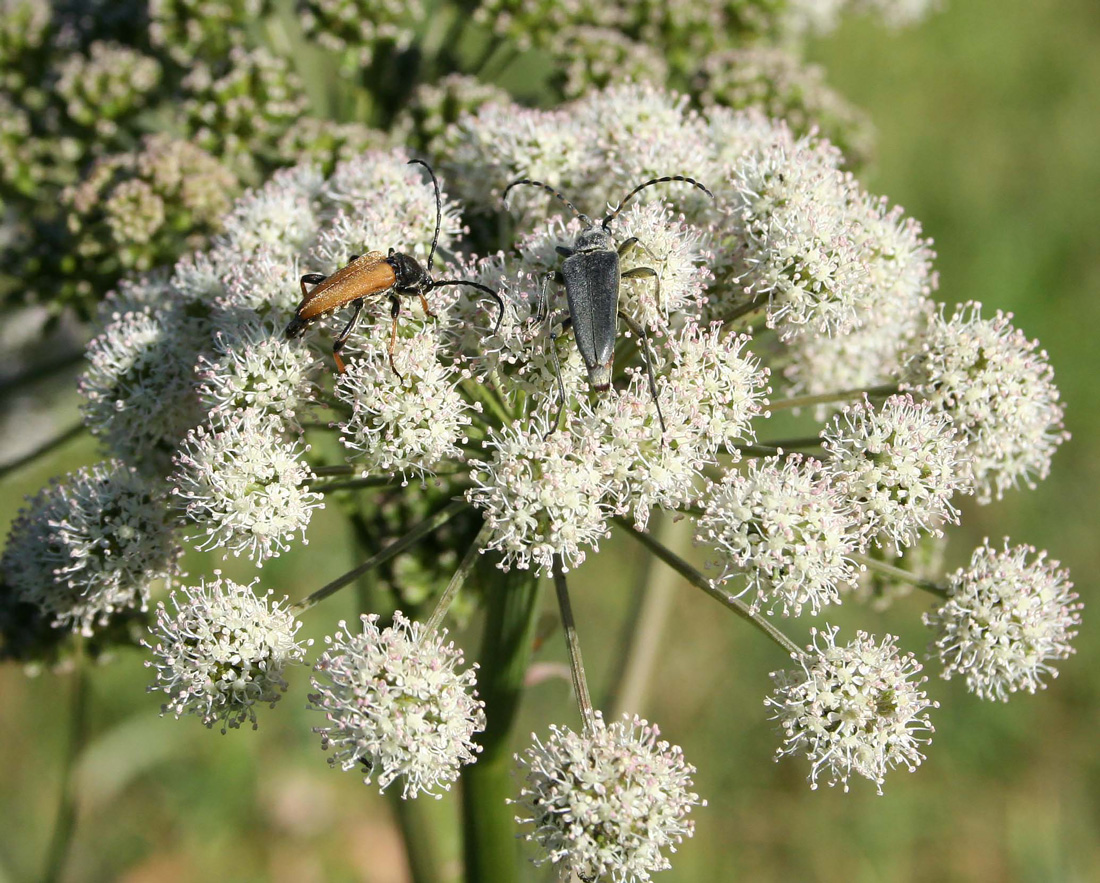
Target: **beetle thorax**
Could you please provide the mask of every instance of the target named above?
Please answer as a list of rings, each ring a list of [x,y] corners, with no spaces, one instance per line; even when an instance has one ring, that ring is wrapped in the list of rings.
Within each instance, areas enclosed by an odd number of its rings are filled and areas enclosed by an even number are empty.
[[[596,225],[592,225],[583,229],[577,236],[574,242],[574,251],[580,252],[615,251],[614,240],[610,232]]]
[[[395,289],[400,293],[422,293],[430,287],[431,279],[429,275],[416,259],[409,255],[403,253],[395,252],[384,260],[393,268],[396,279]]]

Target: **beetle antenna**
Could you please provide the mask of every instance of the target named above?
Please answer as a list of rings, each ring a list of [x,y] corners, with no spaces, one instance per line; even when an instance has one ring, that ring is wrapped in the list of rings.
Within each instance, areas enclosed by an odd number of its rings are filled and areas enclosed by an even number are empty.
[[[434,255],[441,227],[441,201],[440,188],[434,172],[428,163],[419,159],[412,159],[406,164],[418,164],[424,166],[427,170],[432,181],[434,189],[437,212],[436,224],[428,260],[427,263],[427,274],[431,274]]]
[[[437,280],[432,282],[430,288],[432,289],[445,286],[452,286],[463,285],[475,288],[493,298],[496,302],[499,308],[498,316],[494,326],[493,334],[499,333],[505,310],[505,304],[503,299],[498,292],[482,284],[468,280]]]
[[[622,199],[618,205],[601,223],[604,229],[608,228],[610,223],[622,210],[630,199],[645,188],[655,184],[669,182],[686,182],[699,189],[714,199],[713,193],[705,186],[697,180],[683,176],[677,175],[661,177],[649,180],[635,188]]]
[[[545,190],[554,196],[567,206],[582,221],[589,225],[592,223],[591,219],[580,211],[561,193],[557,190],[544,183],[530,179],[519,179],[509,184],[502,194],[502,200],[506,205],[508,192],[516,186],[526,184],[536,186]]]

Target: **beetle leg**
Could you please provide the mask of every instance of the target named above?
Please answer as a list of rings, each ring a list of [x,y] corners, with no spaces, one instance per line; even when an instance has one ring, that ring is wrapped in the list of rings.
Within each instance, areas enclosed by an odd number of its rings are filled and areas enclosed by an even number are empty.
[[[566,246],[559,245],[555,247],[556,253],[562,257],[567,258],[571,256],[575,253],[575,250]]]
[[[390,340],[388,350],[389,360],[392,372],[400,379],[403,379],[403,375],[398,371],[395,364],[394,357],[397,335],[397,322],[400,311],[400,302],[398,297],[391,295],[391,315],[392,319]]]
[[[654,278],[656,287],[655,294],[657,309],[661,308],[660,276],[652,267],[639,266],[621,273],[620,279],[643,278]]]
[[[356,325],[364,305],[363,299],[359,298],[352,302],[353,311],[352,315],[344,328],[334,341],[333,346],[333,354],[339,373],[345,373],[346,366],[340,354],[346,343],[346,341]]]
[[[663,264],[667,261],[659,258],[647,245],[636,237],[629,237],[618,246],[617,252],[621,259],[627,252],[634,248],[640,248],[655,262]],[[661,305],[660,290],[660,280],[659,275],[655,274],[657,278],[656,302],[659,309]],[[627,271],[621,275],[625,278],[631,278],[630,274],[634,271]]]
[[[664,444],[664,438],[666,431],[666,427],[660,405],[653,367],[653,358],[645,325],[636,322],[624,312],[619,313],[633,333],[637,335],[641,341],[643,350],[649,388],[654,402],[662,432],[662,444]]]
[[[557,331],[551,330],[549,335],[548,346],[550,352],[559,394],[559,404],[549,431],[544,435],[544,439],[553,434],[557,429],[566,406],[566,394],[559,360],[556,348],[556,342],[561,332],[567,329],[572,321],[572,317],[567,317],[563,320],[561,328]]]
[[[559,284],[564,284],[564,275],[559,271],[551,271],[545,274],[540,294],[536,311],[534,315],[535,320],[540,323],[548,317],[549,313],[549,299],[547,293],[550,282],[553,281]]]
[[[328,277],[322,274],[314,273],[306,274],[301,277],[300,282],[303,299],[304,299],[309,295],[305,287],[307,284],[314,285],[324,282]]]
[[[436,314],[431,310],[426,299],[425,295],[423,293],[419,293],[419,297],[424,311],[426,315],[430,318],[436,318]]]
[[[348,264],[354,263],[361,255],[357,254],[351,254],[348,259]]]

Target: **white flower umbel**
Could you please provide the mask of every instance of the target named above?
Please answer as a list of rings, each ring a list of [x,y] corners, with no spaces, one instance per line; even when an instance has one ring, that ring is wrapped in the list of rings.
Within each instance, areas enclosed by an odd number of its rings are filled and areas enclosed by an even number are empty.
[[[762,410],[767,375],[755,358],[742,352],[748,338],[722,334],[717,323],[704,332],[691,322],[681,331],[671,333],[661,347],[673,360],[671,367],[663,370],[656,380],[664,426],[663,430],[645,372],[636,369],[627,389],[603,396],[594,409],[594,420],[585,420],[585,426],[600,439],[601,469],[613,486],[617,507],[633,507],[636,528],[644,529],[652,505],[674,510],[697,496],[704,466],[717,463],[716,453],[728,451],[739,457],[733,443],[754,437],[749,421]],[[581,432],[576,425],[570,431]]]
[[[163,495],[117,460],[82,469],[48,485],[31,498],[13,522],[0,565],[2,579],[19,599],[36,607],[57,626],[91,637],[97,627],[107,625],[113,615],[145,610],[152,582],[175,575],[181,550],[173,534]]]
[[[161,714],[196,714],[208,728],[220,722],[222,733],[247,721],[257,728],[256,705],[274,706],[288,686],[282,674],[288,665],[304,663],[305,651],[313,643],[294,640],[301,624],[271,593],[256,595],[252,585],[240,585],[216,572],[216,580],[193,587],[185,587],[169,596],[175,611],[171,613],[163,602],[157,603],[156,622],[144,644],[155,656],[144,664],[156,669],[157,681],[148,690],[166,693],[168,697]]]
[[[303,273],[296,257],[289,258],[281,254],[278,248],[262,247],[250,254],[242,255],[223,247],[212,251],[208,260],[221,269],[215,296],[206,299],[213,302],[211,322],[215,329],[232,333],[241,324],[262,319],[282,329],[301,301],[300,279]],[[177,266],[177,276],[181,265],[182,261]]]
[[[857,184],[838,169],[840,154],[830,143],[811,137],[795,140],[784,127],[777,127],[774,141],[764,148],[748,151],[732,167],[728,204],[744,251],[739,256],[746,293],[754,299],[766,299],[769,325],[777,327],[783,340],[802,332],[833,335],[854,328],[873,293],[867,250],[861,246],[862,229],[851,205],[858,195]]]
[[[79,381],[84,421],[90,432],[102,441],[109,452],[131,465],[150,471],[161,471],[186,431],[202,418],[193,388],[192,369],[198,349],[196,331],[180,312],[164,305],[157,313],[151,309],[117,315],[87,347],[87,368]]]
[[[695,496],[704,465],[714,460],[708,454],[702,433],[692,419],[692,408],[680,408],[681,402],[674,399],[664,399],[662,406],[666,429],[662,432],[656,408],[645,377],[636,373],[627,389],[609,393],[601,398],[593,413],[572,425],[568,431],[575,433],[586,433],[597,439],[601,458],[600,467],[613,497],[616,511],[633,508],[635,524],[639,529],[645,529],[652,506],[674,508],[687,502]]]
[[[958,523],[958,512],[951,503],[953,493],[969,491],[969,472],[964,456],[964,444],[945,415],[927,403],[915,404],[910,396],[891,396],[877,410],[867,401],[849,406],[822,431],[822,446],[828,453],[827,461],[841,490],[852,502],[868,538],[879,543],[885,537],[898,546],[911,546],[925,533],[940,535],[939,525],[945,522]]]
[[[379,630],[377,615],[361,615],[363,633],[354,635],[343,620],[339,631],[325,642],[329,645],[316,664],[312,682],[316,693],[310,696],[311,708],[323,712],[329,725],[315,728],[324,750],[333,752],[328,762],[348,772],[362,765],[367,785],[375,777],[382,791],[401,777],[403,798],[415,797],[422,792],[437,797],[457,779],[462,765],[474,762],[480,749],[473,741],[474,734],[485,728],[484,703],[476,698],[476,665],[460,672],[463,656],[453,642],[445,644],[446,631],[426,635],[422,623],[412,622],[397,611],[392,627]]]
[[[608,519],[613,511],[607,497],[615,488],[612,478],[604,472],[604,451],[598,438],[592,433],[574,433],[564,429],[551,433],[551,416],[542,411],[535,413],[527,430],[516,424],[491,431],[484,445],[494,450],[491,459],[471,462],[471,477],[477,486],[467,491],[467,500],[480,510],[493,532],[487,546],[502,552],[501,566],[532,567],[549,573],[555,555],[561,556],[566,569],[583,563],[588,547],[596,548],[599,540],[609,533]]]
[[[201,356],[195,373],[199,382],[199,398],[208,413],[217,414],[248,409],[279,417],[288,426],[296,426],[299,413],[307,406],[317,386],[313,379],[316,362],[311,350],[286,339],[281,323],[278,327],[254,318],[243,322],[233,329],[215,332],[212,354]]]
[[[351,406],[351,414],[340,426],[343,444],[349,449],[349,458],[367,474],[424,473],[433,471],[444,460],[462,460],[461,445],[468,441],[463,431],[471,422],[471,416],[481,405],[469,406],[456,389],[465,372],[451,372],[440,360],[437,330],[430,327],[419,330],[410,338],[401,338],[394,353],[399,376],[393,372],[386,353],[390,324],[386,321],[360,332],[360,343],[365,343],[370,352],[349,362],[348,371],[337,378],[336,397]]]
[[[278,417],[250,411],[230,412],[212,428],[198,426],[187,435],[176,458],[177,468],[173,475],[174,493],[182,499],[187,519],[207,535],[199,549],[222,548],[236,555],[245,553],[258,564],[287,550],[295,533],[303,537],[314,509],[323,505],[321,495],[307,489],[313,473],[301,459],[301,445],[283,440],[284,424]]]
[[[597,214],[604,203],[614,206],[634,187],[650,179],[667,175],[686,175],[705,183],[716,178],[711,148],[706,137],[706,123],[689,105],[689,98],[645,82],[619,84],[590,92],[569,107],[573,122],[586,137],[586,203],[591,214]],[[671,200],[691,217],[700,210],[709,210],[711,202],[706,195],[686,184],[668,183],[664,194],[676,194]]]
[[[724,332],[719,322],[703,327],[689,323],[683,330],[670,336],[667,345],[673,362],[660,382],[662,389],[667,386],[669,398],[679,400],[681,406],[695,409],[694,420],[703,434],[710,452],[731,451],[734,444],[753,440],[755,436],[750,421],[766,413],[769,371],[754,354],[746,351],[751,339],[747,336]]]
[[[534,827],[524,835],[544,851],[535,864],[553,863],[562,875],[575,874],[582,880],[605,880],[621,883],[650,880],[652,873],[671,867],[663,849],[673,853],[680,842],[694,834],[694,822],[686,818],[694,806],[707,804],[691,790],[695,768],[684,760],[681,748],[659,739],[659,728],[635,716],[605,725],[597,711],[593,727],[580,734],[555,725],[545,743],[533,735],[534,744],[515,757],[526,777],[515,806],[525,813],[515,820]]]
[[[950,579],[946,604],[923,618],[935,637],[930,653],[940,659],[945,680],[957,675],[964,677],[968,689],[982,699],[1007,701],[1010,694],[1022,689],[1032,693],[1045,687],[1043,676],[1058,676],[1050,662],[1067,658],[1075,651],[1069,642],[1076,636],[1082,608],[1066,570],[1058,570],[1059,562],[1047,560],[1046,553],[1025,544],[1010,548],[1006,539],[1003,551],[996,551],[986,542],[975,550],[968,568],[960,568]]]
[[[317,233],[318,225],[315,203],[324,179],[319,169],[311,163],[304,164],[276,172],[264,186],[248,192],[237,201],[223,224],[224,235],[220,239],[221,245],[243,258],[264,252],[290,259],[300,253]]]
[[[581,170],[586,149],[587,135],[565,111],[542,111],[513,104],[487,103],[475,113],[462,114],[443,136],[449,147],[448,162],[443,166],[453,179],[455,191],[468,205],[497,211],[501,194],[509,183],[521,177],[535,178],[559,189],[572,190],[581,184]],[[550,196],[532,187],[523,187],[508,195],[510,210],[517,215],[534,208],[541,216]]]
[[[811,762],[810,787],[817,788],[819,776],[831,786],[840,783],[847,792],[852,775],[860,775],[875,783],[880,795],[886,772],[900,765],[914,771],[924,758],[919,747],[929,742],[933,728],[926,709],[938,707],[921,687],[927,678],[916,678],[922,668],[913,654],[900,654],[892,635],[879,642],[862,630],[845,646],[836,645],[837,627],[822,630],[812,629],[812,643],[794,668],[771,673],[776,690],[765,701],[784,733],[784,745],[777,750],[777,760],[785,755],[806,754]]]
[[[912,389],[946,413],[968,442],[966,451],[980,503],[1001,498],[1006,490],[1022,481],[1030,487],[1047,476],[1054,451],[1069,436],[1062,428],[1063,409],[1046,353],[1010,324],[1011,315],[998,311],[992,319],[981,319],[981,304],[972,302],[958,306],[949,321],[941,313],[931,324],[920,352],[906,369]]]
[[[721,568],[716,584],[743,573],[753,609],[780,610],[783,615],[798,615],[805,604],[816,615],[824,605],[840,602],[838,586],[853,582],[857,572],[851,556],[860,546],[858,527],[851,507],[819,462],[795,454],[783,459],[777,457],[751,461],[744,473],[728,472],[721,482],[710,485],[702,500],[706,508],[698,523],[697,540],[717,547],[717,566]]]

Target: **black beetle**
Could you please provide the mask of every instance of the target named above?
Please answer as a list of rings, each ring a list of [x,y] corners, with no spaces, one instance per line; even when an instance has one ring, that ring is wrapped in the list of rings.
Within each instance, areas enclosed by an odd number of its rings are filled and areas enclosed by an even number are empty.
[[[572,247],[556,246],[556,252],[565,258],[557,278],[565,285],[569,314],[565,324],[572,326],[577,346],[587,369],[590,384],[596,391],[606,391],[611,383],[617,328],[620,281],[625,278],[657,278],[659,300],[659,275],[652,267],[641,266],[622,272],[619,259],[630,249],[638,245],[653,255],[637,237],[630,237],[617,245],[608,227],[632,197],[650,185],[668,182],[685,182],[701,190],[713,199],[713,193],[705,186],[692,178],[676,175],[651,179],[631,190],[603,220],[597,223],[581,212],[560,192],[544,183],[530,179],[520,179],[509,184],[502,195],[504,201],[513,187],[528,184],[545,189],[568,207],[585,226],[577,235]],[[624,315],[626,321],[648,349],[645,329]],[[657,401],[650,358],[647,350],[646,361],[651,391]],[[564,403],[564,391],[559,374],[559,389]],[[658,415],[664,428],[658,403]]]

